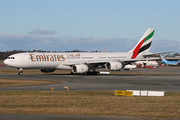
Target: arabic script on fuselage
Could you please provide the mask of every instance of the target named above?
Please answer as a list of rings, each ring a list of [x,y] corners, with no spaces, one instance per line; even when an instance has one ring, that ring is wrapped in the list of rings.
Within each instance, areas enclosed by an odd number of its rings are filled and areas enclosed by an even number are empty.
[[[80,57],[82,55],[78,54],[67,54],[67,57]]]

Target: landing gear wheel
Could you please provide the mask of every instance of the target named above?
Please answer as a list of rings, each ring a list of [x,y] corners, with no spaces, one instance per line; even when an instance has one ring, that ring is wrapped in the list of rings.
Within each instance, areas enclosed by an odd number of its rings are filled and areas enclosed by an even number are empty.
[[[94,72],[94,75],[100,75],[100,74],[99,70],[98,72]]]
[[[75,75],[74,74],[71,70],[71,75]]]
[[[18,75],[22,76],[23,74],[23,72],[19,72]]]
[[[98,70],[97,75],[100,75],[100,72]]]
[[[100,72],[99,72],[93,71],[95,72],[87,72],[87,75],[100,75]]]

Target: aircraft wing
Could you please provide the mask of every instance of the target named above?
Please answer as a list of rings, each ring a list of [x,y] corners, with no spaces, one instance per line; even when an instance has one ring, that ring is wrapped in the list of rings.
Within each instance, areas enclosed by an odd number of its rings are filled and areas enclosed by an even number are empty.
[[[146,58],[142,58],[144,59],[132,59],[118,60],[97,60],[85,61],[71,62],[64,63],[63,65],[70,66],[72,66],[78,64],[85,64],[97,66],[105,64],[109,62],[116,61],[121,62],[123,64],[127,64],[132,63],[137,61],[146,60]]]
[[[147,53],[142,56],[145,57],[149,57],[155,55],[165,54],[170,53],[175,53],[173,52],[164,52],[160,53]]]
[[[62,65],[74,66],[72,65],[81,64],[93,64],[91,65],[95,64],[99,65],[104,64],[111,61],[111,60],[106,61],[108,60],[99,60],[101,61],[95,60],[96,61],[91,60],[93,61],[85,61],[71,62],[65,63]]]
[[[139,59],[131,59],[117,60],[97,60],[83,61],[71,62],[63,63],[63,65],[70,66],[72,66],[78,64],[86,64],[91,65],[94,66],[92,65],[96,66],[108,63],[108,62],[115,61],[121,62],[123,64],[127,64],[132,63],[138,61],[146,61],[147,60],[147,58],[141,58]],[[142,56],[145,57],[149,57],[155,55],[165,54],[170,53],[174,53],[172,52],[164,52],[160,53],[148,53]],[[148,61],[149,60],[161,59],[159,58],[161,57],[154,57],[152,58],[148,58]]]

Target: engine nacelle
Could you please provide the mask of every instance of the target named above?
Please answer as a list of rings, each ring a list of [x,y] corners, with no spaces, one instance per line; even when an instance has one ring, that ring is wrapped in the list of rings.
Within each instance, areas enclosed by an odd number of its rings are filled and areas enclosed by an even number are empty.
[[[43,68],[41,69],[40,70],[40,71],[46,73],[53,72],[57,69],[49,68]]]
[[[84,73],[88,72],[89,69],[87,65],[83,64],[81,65],[74,65],[72,68],[72,72],[75,74],[80,73]]]
[[[117,71],[123,68],[121,67],[123,66],[121,62],[109,62],[107,63],[106,64],[106,69],[109,70],[113,71]]]

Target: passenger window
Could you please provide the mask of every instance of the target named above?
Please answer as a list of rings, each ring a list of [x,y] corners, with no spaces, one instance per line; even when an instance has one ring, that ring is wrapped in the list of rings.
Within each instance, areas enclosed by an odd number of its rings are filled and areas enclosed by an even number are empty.
[[[9,57],[6,59],[15,59],[15,57]]]

